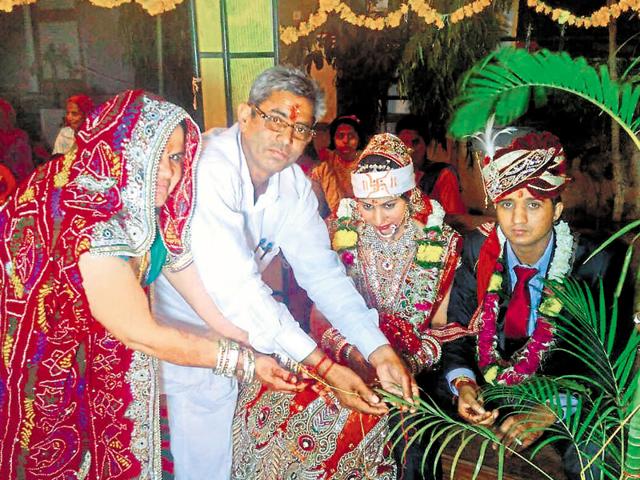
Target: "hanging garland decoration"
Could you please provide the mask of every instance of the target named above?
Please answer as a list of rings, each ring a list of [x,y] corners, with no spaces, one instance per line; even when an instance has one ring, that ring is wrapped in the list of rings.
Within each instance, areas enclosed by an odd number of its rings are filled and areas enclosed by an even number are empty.
[[[605,27],[618,18],[621,14],[630,10],[640,12],[640,0],[622,0],[615,4],[608,6],[604,6],[594,12],[589,16],[577,16],[567,10],[559,8],[554,8],[539,0],[527,0],[527,5],[532,8],[538,13],[548,15],[551,19],[557,23],[586,28],[597,27]]]
[[[174,9],[184,0],[135,0],[135,2],[141,5],[143,9],[147,11],[148,14],[154,16]],[[0,0],[0,11],[7,12],[11,12],[15,6],[26,5],[36,3],[37,0]],[[126,3],[128,3],[133,0],[89,0],[90,3],[96,6],[106,8],[114,8]]]
[[[439,29],[444,28],[446,23],[454,24],[471,17],[482,12],[492,4],[492,0],[476,0],[455,10],[448,14],[442,14],[428,4],[426,0],[409,0],[403,3],[396,10],[385,15],[375,17],[357,14],[342,0],[320,0],[319,7],[316,13],[310,15],[307,21],[300,23],[298,27],[280,27],[280,40],[287,45],[297,42],[299,38],[307,36],[320,27],[326,22],[329,14],[333,12],[339,15],[340,19],[355,26],[367,28],[373,30],[382,30],[386,28],[395,28],[399,26],[403,16],[407,15],[410,10],[425,21],[426,25],[433,25]],[[604,6],[594,12],[589,16],[577,16],[565,9],[551,7],[541,0],[527,0],[527,5],[539,13],[547,15],[556,23],[586,28],[607,26],[610,22],[616,20],[623,12],[632,11],[640,13],[640,0],[621,0],[612,6]]]
[[[429,25],[434,25],[439,29],[444,28],[445,22],[456,23],[464,19],[469,18],[483,11],[492,4],[492,0],[476,0],[455,10],[449,14],[442,14],[428,4],[426,0],[409,0],[401,4],[396,10],[385,15],[376,17],[356,14],[343,0],[320,0],[318,10],[309,16],[308,20],[300,23],[298,27],[280,27],[280,40],[287,45],[294,43],[301,37],[307,36],[325,23],[330,13],[334,12],[339,15],[340,19],[355,26],[367,28],[373,30],[382,30],[386,28],[395,28],[399,26],[403,17],[411,10]]]

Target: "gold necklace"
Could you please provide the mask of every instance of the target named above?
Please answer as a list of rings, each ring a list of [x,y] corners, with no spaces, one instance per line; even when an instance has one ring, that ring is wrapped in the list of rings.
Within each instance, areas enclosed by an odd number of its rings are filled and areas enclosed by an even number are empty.
[[[362,260],[362,269],[363,277],[367,286],[366,290],[373,296],[372,300],[375,300],[376,307],[386,311],[391,311],[397,299],[403,281],[415,255],[416,248],[415,237],[416,229],[413,222],[408,222],[405,226],[403,233],[398,240],[382,241],[370,225],[365,225],[359,246],[359,256]]]

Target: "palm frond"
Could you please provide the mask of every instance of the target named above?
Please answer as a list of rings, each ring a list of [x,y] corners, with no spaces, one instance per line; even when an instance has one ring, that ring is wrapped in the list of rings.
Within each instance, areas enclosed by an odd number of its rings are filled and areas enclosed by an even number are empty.
[[[566,279],[562,285],[549,284],[552,290],[564,307],[563,312],[555,321],[557,337],[568,345],[564,350],[575,358],[592,373],[592,382],[618,403],[628,389],[635,389],[635,384],[630,379],[637,349],[640,345],[640,336],[636,330],[632,331],[624,349],[615,358],[614,354],[617,326],[617,298],[611,301],[612,308],[608,308],[604,293],[604,288],[601,281],[598,290],[598,302],[596,303],[588,286],[572,279]]]
[[[634,410],[630,412],[631,418],[629,424],[628,442],[625,460],[625,469],[629,474],[630,477],[640,475],[640,413],[638,410],[640,407],[640,389],[636,388],[633,403],[635,406]]]
[[[576,95],[596,105],[612,117],[625,130],[640,150],[640,140],[637,133],[640,128],[640,117],[635,115],[640,97],[640,85],[635,85],[631,82],[620,82],[612,80],[605,65],[596,70],[582,57],[574,59],[565,52],[553,52],[542,50],[534,53],[510,47],[503,49],[481,61],[469,71],[461,84],[461,90],[455,102],[457,107],[449,128],[451,134],[458,138],[470,135],[482,129],[492,114],[496,115],[496,124],[509,125],[526,112],[532,95],[538,102],[541,97],[541,90],[562,90]]]
[[[429,435],[429,441],[424,454],[422,464],[424,468],[427,455],[437,446],[435,458],[439,460],[448,447],[454,449],[453,459],[451,467],[451,478],[456,478],[455,473],[461,456],[467,445],[473,441],[480,442],[480,447],[472,480],[476,479],[480,472],[485,459],[487,448],[494,443],[497,447],[497,479],[501,480],[504,475],[504,462],[505,456],[508,452],[520,458],[539,472],[539,478],[553,478],[525,456],[501,443],[498,436],[489,428],[469,424],[451,416],[430,399],[415,399],[413,406],[402,398],[382,390],[377,390],[381,397],[394,406],[391,416],[402,416],[402,421],[398,422],[391,430],[389,436],[395,447],[401,441],[403,433],[407,431],[415,431],[407,443],[407,449],[409,444],[419,440],[425,435]],[[409,408],[413,411],[409,414],[400,410]]]

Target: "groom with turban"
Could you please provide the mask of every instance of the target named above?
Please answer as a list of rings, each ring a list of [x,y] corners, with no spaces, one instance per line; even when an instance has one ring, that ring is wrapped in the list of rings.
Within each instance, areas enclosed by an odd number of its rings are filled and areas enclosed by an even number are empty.
[[[604,251],[584,263],[597,244],[580,235],[561,219],[563,205],[560,195],[570,180],[566,174],[566,156],[558,138],[547,132],[514,133],[515,129],[505,129],[498,133],[488,132],[481,141],[486,153],[481,170],[486,194],[495,207],[498,222],[482,226],[465,238],[461,267],[457,270],[448,310],[448,321],[470,326],[477,333],[443,345],[443,370],[461,418],[473,425],[494,426],[504,442],[515,450],[525,449],[537,440],[557,419],[550,410],[542,406],[533,412],[503,415],[508,403],[500,404],[500,411],[485,409],[478,388],[488,382],[514,386],[535,375],[555,376],[571,374],[585,374],[585,369],[556,341],[553,322],[562,307],[544,282],[550,280],[561,282],[569,275],[596,288],[602,278],[606,290],[613,291],[620,271],[609,252]],[[574,447],[557,442],[568,479],[580,479],[580,465]],[[620,312],[618,326],[622,331],[632,322]],[[508,142],[497,148],[492,142],[501,136],[507,136]],[[571,404],[573,398],[564,398],[564,405]]]

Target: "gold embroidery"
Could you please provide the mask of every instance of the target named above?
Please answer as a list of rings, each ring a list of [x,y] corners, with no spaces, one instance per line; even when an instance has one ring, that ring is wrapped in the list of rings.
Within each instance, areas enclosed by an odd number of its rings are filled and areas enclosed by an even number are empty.
[[[71,166],[76,156],[77,146],[69,151],[64,157],[62,169],[54,177],[54,185],[56,188],[60,188],[66,185],[69,181],[69,177]]]
[[[24,403],[24,408],[25,418],[23,421],[23,425],[20,434],[20,444],[23,449],[28,449],[30,437],[34,426],[35,426],[34,417],[35,419],[35,414],[33,406],[34,399],[30,398],[25,398]]]
[[[43,285],[38,294],[37,303],[37,311],[38,313],[37,322],[43,333],[47,334],[48,330],[48,326],[46,322],[46,316],[45,305],[44,301],[48,294],[52,292],[53,288],[49,283]]]
[[[7,334],[5,338],[5,339],[2,350],[3,360],[6,367],[10,366],[9,365],[9,359],[14,340],[13,336]]]
[[[19,277],[15,272],[16,271],[11,271],[9,275],[10,280],[14,290],[15,294],[18,299],[22,299],[24,296],[24,286]]]
[[[60,369],[64,370],[68,370],[71,368],[73,355],[74,354],[70,353],[61,359],[58,365]]]
[[[19,198],[17,203],[22,204],[33,200],[34,198],[34,191],[32,187],[29,187]]]

